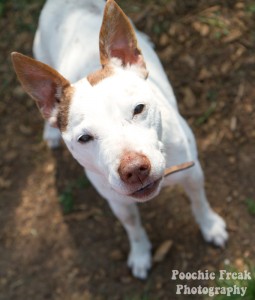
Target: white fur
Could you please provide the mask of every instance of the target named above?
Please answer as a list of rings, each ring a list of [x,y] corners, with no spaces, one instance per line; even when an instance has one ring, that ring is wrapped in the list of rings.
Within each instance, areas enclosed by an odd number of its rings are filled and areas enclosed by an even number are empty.
[[[160,63],[146,36],[137,32],[138,43],[144,56],[149,75],[147,80],[142,79],[135,67],[123,69],[116,61],[112,60],[114,74],[92,87],[84,76],[100,68],[98,43],[98,39],[104,5],[104,1],[84,0],[48,0],[42,12],[34,44],[34,54],[37,59],[49,64],[56,69],[72,83],[75,90],[70,109],[67,129],[62,135],[67,146],[74,157],[86,170],[86,174],[100,194],[108,201],[114,213],[124,225],[129,237],[131,248],[128,263],[135,277],[145,279],[151,264],[150,243],[140,221],[139,215],[135,204],[137,200],[129,195],[138,189],[138,186],[128,186],[122,182],[118,173],[118,169],[122,155],[126,151],[132,151],[144,154],[149,160],[151,164],[151,171],[147,184],[157,179],[162,178],[161,182],[157,190],[143,201],[151,199],[158,194],[162,186],[179,183],[184,187],[191,201],[193,213],[206,241],[212,242],[222,247],[228,238],[224,221],[210,207],[207,201],[203,185],[203,174],[197,156],[195,140],[191,130],[178,111],[176,101],[171,87]],[[195,166],[188,170],[175,174],[163,179],[164,168],[191,160],[195,161]],[[53,145],[52,136],[58,142],[55,129],[46,126],[45,138]],[[81,134],[91,134],[95,139],[86,144],[81,144],[76,141]],[[146,109],[140,114],[133,117],[134,107],[140,103],[146,104]]]

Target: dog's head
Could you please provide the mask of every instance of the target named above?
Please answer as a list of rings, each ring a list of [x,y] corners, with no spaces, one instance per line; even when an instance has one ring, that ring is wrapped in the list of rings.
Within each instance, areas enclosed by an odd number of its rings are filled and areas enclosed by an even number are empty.
[[[100,56],[102,68],[76,83],[72,84],[56,71],[47,65],[17,53],[12,54],[15,70],[25,90],[36,102],[44,118],[48,120],[52,126],[58,127],[67,146],[76,160],[88,170],[102,175],[113,190],[125,197],[138,201],[147,200],[155,196],[159,192],[160,184],[164,174],[165,162],[163,147],[161,140],[162,133],[160,108],[156,100],[157,96],[146,80],[148,75],[142,53],[138,47],[135,34],[129,20],[113,0],[108,0],[105,9],[100,35]]]

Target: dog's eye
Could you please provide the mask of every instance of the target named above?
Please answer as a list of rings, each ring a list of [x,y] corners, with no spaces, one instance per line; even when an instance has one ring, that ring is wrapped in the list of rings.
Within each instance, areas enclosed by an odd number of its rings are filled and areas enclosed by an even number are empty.
[[[81,135],[78,139],[78,142],[82,144],[86,143],[94,139],[93,136],[87,134],[83,134],[85,135]]]
[[[142,113],[145,107],[145,105],[143,104],[138,104],[135,108],[133,113],[133,117],[134,116],[138,114]]]

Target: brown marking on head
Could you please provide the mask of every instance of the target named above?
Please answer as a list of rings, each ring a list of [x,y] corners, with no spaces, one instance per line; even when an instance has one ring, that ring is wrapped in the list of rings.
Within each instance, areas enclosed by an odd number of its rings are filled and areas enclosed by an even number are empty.
[[[14,52],[12,55],[12,62],[18,78],[24,89],[35,101],[43,117],[50,122],[51,126],[59,127],[62,131],[66,128],[67,124],[68,112],[73,88],[71,86],[68,80],[51,67],[43,63],[21,54]]]
[[[113,73],[113,68],[111,66],[107,65],[101,69],[91,73],[91,74],[88,75],[87,79],[92,86],[96,85],[97,84],[104,79],[111,76]]]
[[[57,108],[57,127],[61,130],[59,131],[63,132],[66,130],[68,123],[69,110],[71,102],[72,96],[73,98],[74,89],[71,85],[63,90],[61,98]]]

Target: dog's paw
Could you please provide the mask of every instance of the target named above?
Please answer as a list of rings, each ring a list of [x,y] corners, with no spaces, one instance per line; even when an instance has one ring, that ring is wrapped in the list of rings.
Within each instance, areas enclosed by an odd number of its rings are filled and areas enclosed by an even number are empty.
[[[132,251],[131,249],[131,251],[128,258],[128,266],[131,268],[133,276],[139,279],[141,279],[143,280],[147,278],[149,269],[151,268],[151,254],[150,250],[147,250],[142,253],[139,251]]]
[[[228,234],[226,230],[226,224],[224,220],[217,214],[213,212],[211,212],[204,221],[199,225],[201,225],[201,229],[203,236],[206,241],[214,244],[215,245],[223,248],[228,238]]]

